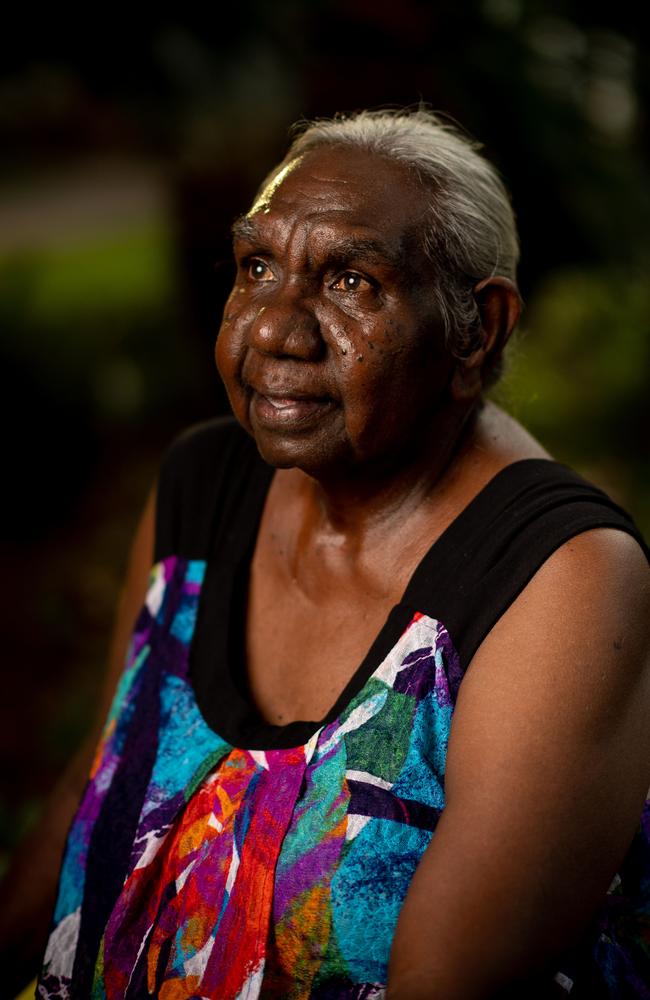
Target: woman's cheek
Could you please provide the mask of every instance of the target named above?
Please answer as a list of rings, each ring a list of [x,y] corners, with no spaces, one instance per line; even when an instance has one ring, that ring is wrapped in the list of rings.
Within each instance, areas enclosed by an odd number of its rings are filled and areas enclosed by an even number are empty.
[[[243,355],[241,338],[237,334],[236,326],[231,319],[225,317],[217,337],[215,348],[215,358],[218,371],[230,396],[238,379],[237,374],[243,363]]]
[[[331,348],[342,358],[352,357],[354,353],[354,341],[347,326],[338,322],[329,322],[325,319],[320,321],[321,329],[324,327],[329,331],[329,340]]]

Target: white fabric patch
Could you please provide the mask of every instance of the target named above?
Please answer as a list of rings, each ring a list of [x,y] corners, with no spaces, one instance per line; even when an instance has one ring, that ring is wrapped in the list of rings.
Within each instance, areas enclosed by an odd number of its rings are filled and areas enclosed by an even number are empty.
[[[617,873],[614,877],[608,889],[608,893],[613,893],[621,884],[621,879],[619,874]]]
[[[317,745],[319,736],[322,731],[322,726],[321,729],[317,730],[310,739],[304,748],[305,758],[306,763],[309,764],[311,760]]]
[[[159,831],[148,831],[143,838],[139,838],[133,845],[139,849],[143,839],[147,842],[142,853],[135,866],[134,870],[145,868],[150,864],[158,852],[165,840],[169,831],[169,826],[161,835]]]
[[[573,981],[567,976],[561,972],[559,972],[554,976],[554,980],[568,993],[572,992],[571,991],[573,986]]]
[[[356,837],[370,820],[371,817],[354,814],[350,814],[348,811],[347,818],[346,833],[345,837],[346,841],[350,841]]]
[[[269,770],[269,765],[266,756],[265,752],[262,750],[248,750],[247,752],[258,765],[267,770]]]
[[[346,779],[373,785],[380,788],[389,790],[393,787],[393,783],[389,781],[376,776],[368,772],[350,769],[345,772]]]
[[[205,971],[211,953],[215,943],[215,938],[211,935],[200,950],[184,962],[184,969],[187,976],[196,976],[201,979]]]
[[[48,973],[54,976],[71,978],[73,969],[81,916],[81,906],[62,919],[50,936],[43,964],[48,966]]]
[[[403,660],[409,653],[421,648],[435,650],[439,623],[430,617],[424,616],[410,626],[390,652],[374,676],[385,683],[388,687],[392,688],[398,673],[403,669]]]
[[[152,570],[150,583],[145,600],[146,605],[153,618],[157,616],[163,601],[165,590],[165,581],[163,568],[161,564],[157,564]]]
[[[194,866],[196,862],[196,858],[194,858],[185,868],[178,877],[175,882],[176,889],[177,893],[181,891]]]
[[[218,819],[212,811],[207,822],[207,826],[216,829],[220,834],[223,829],[223,825]]]
[[[250,975],[239,994],[237,995],[236,1000],[256,1000],[260,995],[264,971],[264,961],[263,959],[259,967]]]
[[[228,894],[230,894],[236,878],[240,860],[234,839],[233,841],[232,856],[225,889]]]

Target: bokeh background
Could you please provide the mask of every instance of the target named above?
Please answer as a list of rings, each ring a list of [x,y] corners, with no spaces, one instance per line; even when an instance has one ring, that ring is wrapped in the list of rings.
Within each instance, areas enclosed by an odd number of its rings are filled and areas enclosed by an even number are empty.
[[[0,728],[0,845],[3,860],[38,813],[48,787],[89,726],[101,681],[110,625],[131,535],[163,450],[181,427],[226,409],[212,361],[212,348],[230,278],[228,230],[233,217],[246,208],[259,180],[284,151],[291,121],[364,107],[425,102],[455,118],[484,143],[511,188],[523,242],[521,285],[527,308],[498,398],[557,455],[609,490],[650,534],[650,476],[648,468],[650,154],[648,37],[642,33],[642,3],[592,0],[445,0],[420,4],[412,0],[249,0],[244,4],[206,6],[201,15],[181,6],[174,16],[94,7],[68,20],[58,5],[20,15],[0,36],[0,369],[3,424],[1,546],[3,635]]]

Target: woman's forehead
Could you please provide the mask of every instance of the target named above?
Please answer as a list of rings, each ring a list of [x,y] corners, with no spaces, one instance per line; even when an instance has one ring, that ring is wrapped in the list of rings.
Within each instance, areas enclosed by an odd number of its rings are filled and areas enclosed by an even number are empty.
[[[343,224],[355,221],[359,224],[369,223],[381,229],[394,228],[401,232],[420,225],[428,204],[426,193],[418,180],[406,165],[365,150],[339,146],[323,146],[310,151],[288,162],[272,173],[264,183],[245,219],[262,223],[265,216],[296,218],[322,218],[326,216]]]
[[[264,182],[248,214],[250,216],[260,212],[269,212],[272,196],[292,171],[299,166],[304,156],[298,156],[281,167],[276,168]]]

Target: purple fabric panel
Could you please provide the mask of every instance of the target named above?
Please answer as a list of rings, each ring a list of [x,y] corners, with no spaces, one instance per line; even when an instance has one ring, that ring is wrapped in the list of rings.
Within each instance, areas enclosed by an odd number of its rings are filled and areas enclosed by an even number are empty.
[[[402,662],[407,665],[402,667],[397,675],[393,688],[395,692],[411,695],[419,702],[433,689],[435,682],[435,650],[431,647],[426,647],[409,654]]]
[[[347,783],[351,797],[348,813],[392,820],[430,831],[435,830],[441,811],[418,801],[398,797],[389,790],[364,782],[349,779]]]
[[[459,687],[464,675],[459,656],[446,629],[447,628],[441,627],[438,634],[437,647],[441,651],[446,667],[446,674],[449,685],[450,704],[455,704],[458,694]]]
[[[303,892],[330,878],[335,865],[341,852],[341,839],[332,839],[318,844],[311,850],[300,857],[281,878],[276,881],[273,908],[275,920],[280,920],[289,904]]]

